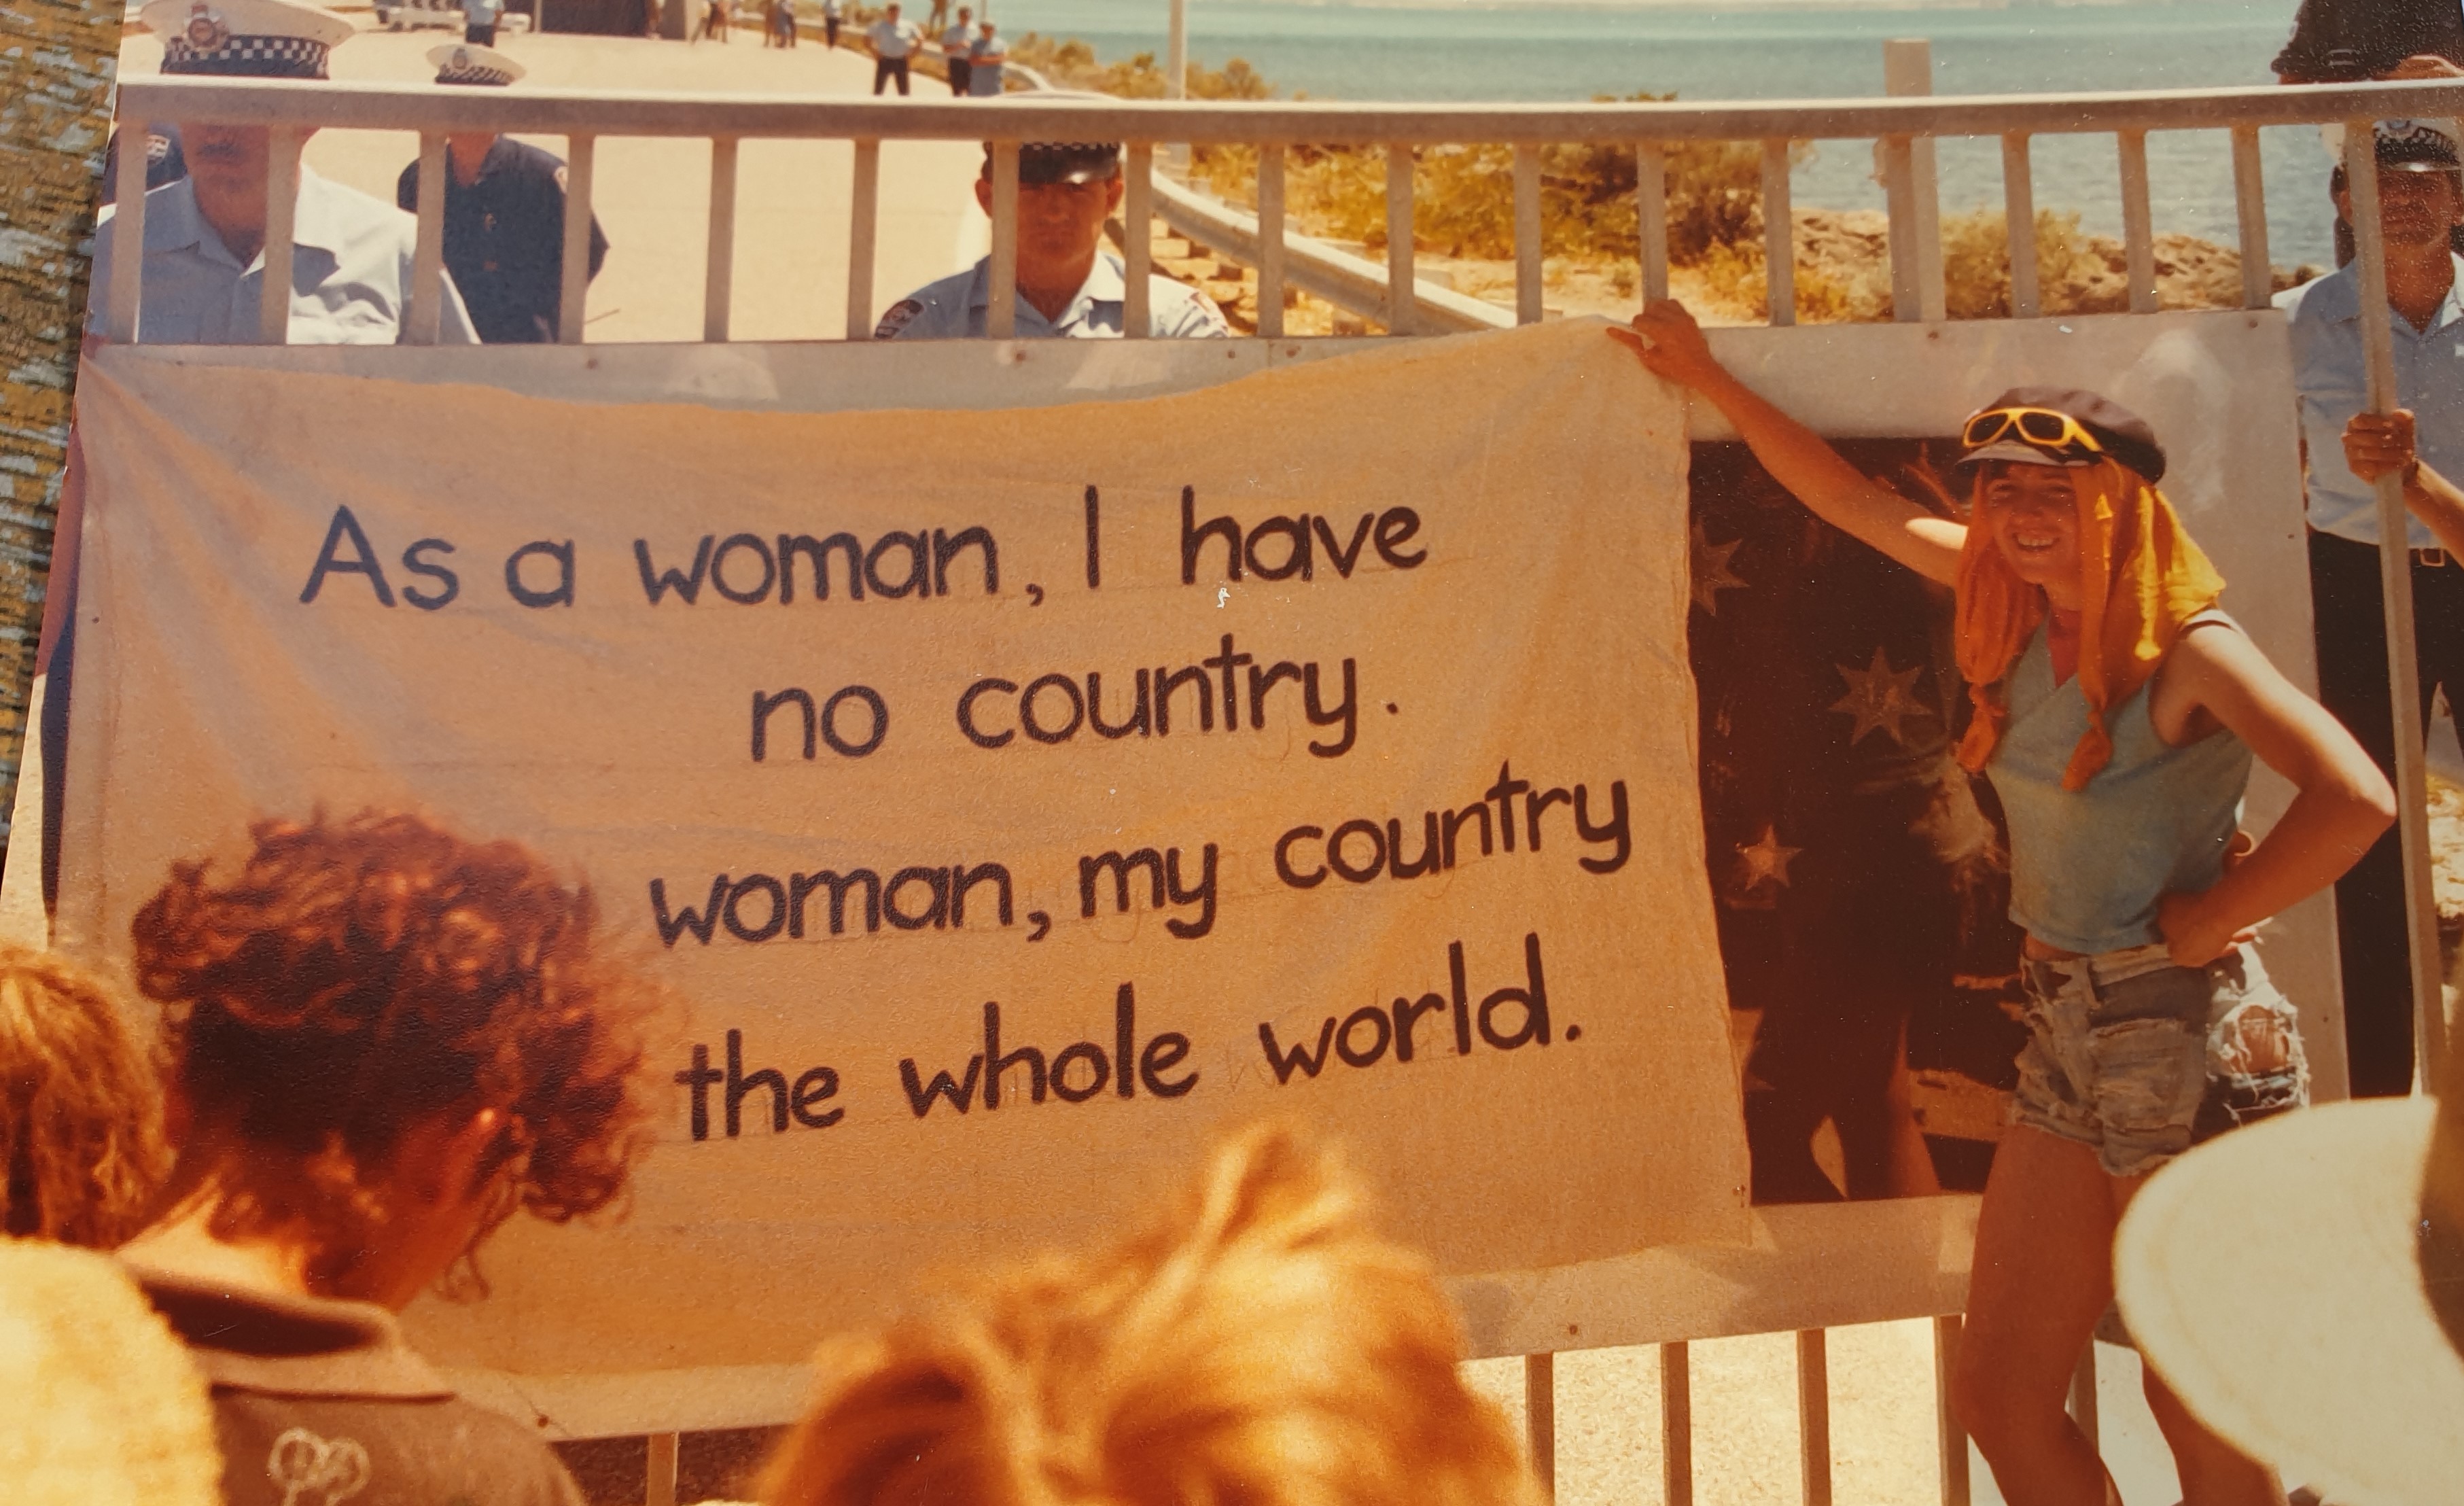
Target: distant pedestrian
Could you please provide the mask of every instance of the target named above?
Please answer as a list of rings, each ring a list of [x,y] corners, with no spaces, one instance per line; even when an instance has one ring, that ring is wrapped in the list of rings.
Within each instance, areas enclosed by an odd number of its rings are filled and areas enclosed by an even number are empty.
[[[837,50],[843,16],[840,0],[823,0],[822,13],[825,30],[825,47],[830,50]]]
[[[799,20],[794,0],[775,0],[772,15],[772,29],[778,45],[783,48],[793,48],[799,44]]]
[[[467,43],[486,47],[494,47],[503,7],[502,0],[464,0],[465,38]]]
[[[732,25],[731,0],[709,0],[696,41],[702,37],[712,37],[727,43]]]
[[[893,3],[887,6],[882,17],[868,29],[868,37],[877,62],[872,91],[875,96],[883,95],[886,83],[893,79],[902,98],[910,94],[910,69],[913,52],[922,43],[922,33],[913,23],[901,20],[901,5]]]
[[[542,148],[486,132],[449,134],[443,232],[443,260],[483,343],[557,343],[561,327],[566,165]],[[445,45],[428,53],[439,85],[500,87],[512,84],[525,72],[520,63],[499,52],[476,47]],[[397,184],[397,204],[415,212],[421,180],[416,160],[403,169]],[[609,246],[593,216],[585,276],[596,277]]]
[[[996,37],[995,22],[984,20],[980,26],[980,34],[971,48],[971,95],[979,98],[997,98],[1002,93],[1006,45]]]
[[[956,23],[940,33],[939,39],[952,94],[956,97],[965,97],[970,93],[971,51],[973,39],[971,30],[972,10],[962,6],[957,11]]]

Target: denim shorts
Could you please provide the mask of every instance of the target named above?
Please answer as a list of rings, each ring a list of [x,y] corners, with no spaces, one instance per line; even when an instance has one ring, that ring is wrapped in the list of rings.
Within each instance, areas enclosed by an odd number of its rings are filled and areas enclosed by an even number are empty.
[[[2201,969],[2174,965],[2162,943],[2080,958],[2021,962],[2030,1038],[2018,1059],[2018,1085],[2010,1119],[2095,1149],[2106,1173],[2119,1177],[2145,1175],[2191,1146],[2235,1126],[2307,1103],[2308,1070],[2294,1007],[2276,990],[2252,948],[2240,946]]]

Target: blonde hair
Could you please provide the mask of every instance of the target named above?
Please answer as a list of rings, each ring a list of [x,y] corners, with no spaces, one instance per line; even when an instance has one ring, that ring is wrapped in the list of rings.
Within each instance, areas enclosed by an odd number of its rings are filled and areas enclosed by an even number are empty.
[[[209,1506],[219,1501],[222,1468],[206,1384],[180,1342],[117,1263],[99,1254],[39,1242],[0,1239],[0,1475],[15,1506]]]
[[[160,1074],[109,990],[96,978],[57,955],[0,944],[0,1232],[108,1249],[133,1234],[167,1169]]]
[[[1287,1128],[1260,1125],[1225,1141],[1167,1215],[1108,1252],[1045,1259],[950,1296],[923,1315],[822,1345],[816,1401],[769,1465],[761,1498],[780,1506],[1541,1506],[1506,1420],[1461,1379],[1459,1335],[1445,1296],[1422,1258],[1371,1231],[1353,1185],[1325,1153]]]

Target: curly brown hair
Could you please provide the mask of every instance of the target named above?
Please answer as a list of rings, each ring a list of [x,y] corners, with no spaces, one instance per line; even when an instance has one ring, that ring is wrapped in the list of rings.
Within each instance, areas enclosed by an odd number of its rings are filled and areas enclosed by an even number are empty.
[[[138,986],[163,1004],[171,1074],[199,1130],[280,1155],[302,1173],[287,1192],[260,1186],[216,1212],[217,1232],[302,1222],[346,1235],[370,1173],[386,1167],[404,1132],[438,1112],[502,1111],[507,1127],[476,1171],[485,1180],[510,1168],[479,1237],[519,1207],[557,1223],[604,1208],[618,1199],[646,1142],[637,1080],[651,993],[594,947],[598,910],[587,885],[565,887],[542,858],[514,841],[469,842],[416,815],[364,811],[346,820],[262,820],[250,829],[254,848],[230,883],[212,883],[208,861],[184,862],[133,920]]]
[[[0,1232],[100,1249],[114,1247],[134,1233],[168,1165],[158,1073],[112,993],[99,980],[57,955],[0,945]]]

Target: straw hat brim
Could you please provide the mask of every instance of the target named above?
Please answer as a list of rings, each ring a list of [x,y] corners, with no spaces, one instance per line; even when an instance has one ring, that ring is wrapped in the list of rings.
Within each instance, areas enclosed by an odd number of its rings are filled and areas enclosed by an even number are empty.
[[[2424,1291],[2415,1251],[2421,1181],[2436,1103],[2417,1098],[2330,1104],[2235,1131],[2170,1163],[2138,1193],[2117,1236],[2117,1290],[2123,1315],[2143,1353],[2194,1413],[2225,1439],[2343,1506],[2455,1500],[2464,1477],[2464,1357],[2449,1344]]]

